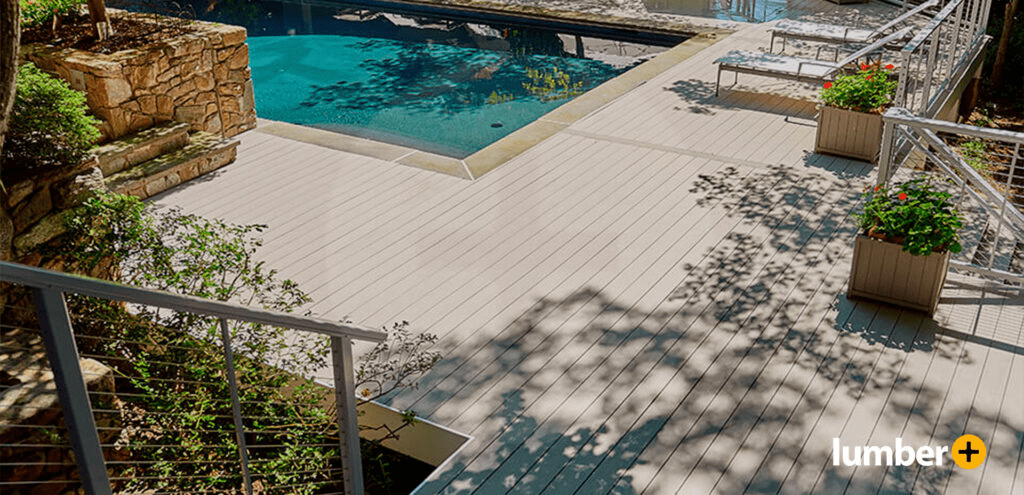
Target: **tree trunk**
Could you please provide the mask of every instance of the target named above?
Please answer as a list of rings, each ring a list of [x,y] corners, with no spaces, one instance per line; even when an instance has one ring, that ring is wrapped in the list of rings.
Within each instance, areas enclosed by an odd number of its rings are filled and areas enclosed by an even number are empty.
[[[4,138],[8,125],[8,119],[14,99],[16,80],[18,55],[20,43],[20,7],[19,0],[0,0],[0,170],[2,170],[2,154]]]
[[[94,33],[99,40],[104,40],[114,33],[107,14],[104,0],[87,0],[87,4],[91,22],[94,28]]]
[[[993,89],[1000,89],[1002,85],[1003,71],[1009,47],[1015,15],[1019,4],[1019,0],[1011,0],[1006,5],[1004,22],[1001,35],[994,62],[991,81]]]

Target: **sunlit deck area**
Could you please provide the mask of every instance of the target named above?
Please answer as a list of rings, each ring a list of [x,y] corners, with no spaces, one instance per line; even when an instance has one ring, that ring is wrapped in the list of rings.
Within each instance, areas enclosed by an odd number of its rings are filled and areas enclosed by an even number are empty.
[[[415,330],[438,334],[444,358],[421,384],[392,403],[475,438],[421,493],[621,494],[868,493],[1024,494],[1024,293],[982,279],[950,275],[935,317],[845,297],[856,227],[850,216],[875,174],[869,164],[814,154],[815,108],[811,102],[766,94],[793,84],[740,75],[742,88],[714,97],[715,59],[732,49],[766,47],[769,36],[764,25],[748,25],[574,123],[489,173],[473,181],[274,136],[258,129],[242,134],[237,163],[157,197],[155,203],[238,223],[267,223],[262,259],[311,293],[317,314],[377,327],[406,319]],[[832,465],[833,437],[848,445],[947,445],[966,432],[987,440],[988,458],[980,468],[967,471],[948,462],[936,467],[845,467]]]

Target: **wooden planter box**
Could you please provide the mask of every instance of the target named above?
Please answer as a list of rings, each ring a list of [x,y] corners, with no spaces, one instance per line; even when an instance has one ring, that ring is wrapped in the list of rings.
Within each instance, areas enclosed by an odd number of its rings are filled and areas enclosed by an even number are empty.
[[[841,156],[876,163],[880,151],[883,125],[881,114],[857,112],[823,105],[819,110],[815,148],[815,152]]]
[[[865,235],[858,235],[855,241],[854,255],[848,292],[848,296],[871,299],[934,314],[948,269],[950,252],[936,253],[925,256],[915,256],[903,251],[901,245],[872,238]]]

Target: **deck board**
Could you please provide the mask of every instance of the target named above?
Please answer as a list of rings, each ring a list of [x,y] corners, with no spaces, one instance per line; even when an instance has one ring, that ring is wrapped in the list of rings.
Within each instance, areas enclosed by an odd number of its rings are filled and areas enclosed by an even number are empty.
[[[813,154],[814,107],[806,101],[758,93],[764,78],[740,76],[740,85],[714,98],[715,58],[728,51],[768,45],[764,26],[748,26],[583,118],[481,178],[470,181],[252,131],[243,135],[238,161],[207,178],[166,192],[154,201],[235,222],[270,224],[260,255],[314,296],[313,310],[326,318],[348,317],[371,327],[408,319],[415,330],[438,334],[444,358],[417,388],[394,397],[390,402],[476,438],[441,472],[428,481],[425,491],[456,494],[892,493],[896,492],[1024,494],[1024,397],[1024,296],[968,277],[950,276],[935,318],[845,297],[855,226],[850,217],[874,171],[868,164]],[[948,443],[966,431],[992,440],[984,469],[835,467],[831,462],[831,442],[890,445],[897,435],[913,446]]]

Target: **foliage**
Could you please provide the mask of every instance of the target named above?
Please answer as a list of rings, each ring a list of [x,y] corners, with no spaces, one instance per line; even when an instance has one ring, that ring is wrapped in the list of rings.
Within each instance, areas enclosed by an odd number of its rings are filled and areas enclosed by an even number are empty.
[[[987,172],[987,168],[984,161],[986,157],[985,150],[985,143],[980,139],[975,139],[962,143],[959,147],[960,153],[964,159],[971,167],[980,172]]]
[[[125,430],[117,444],[137,462],[124,465],[129,490],[226,490],[239,488],[235,437],[218,320],[134,305],[129,312],[122,304],[76,296],[69,301],[85,354],[100,355],[116,370],[118,397],[125,397],[119,413]],[[254,259],[263,225],[238,226],[170,210],[151,213],[134,197],[104,193],[87,200],[66,223],[68,234],[56,250],[64,255],[68,270],[87,271],[110,264],[122,280],[135,285],[224,301],[233,301],[291,313],[310,300],[291,280],[278,281],[276,273]],[[313,493],[322,489],[339,491],[337,425],[331,391],[305,378],[326,367],[327,339],[273,327],[234,322],[230,328],[248,444],[266,446],[249,450],[252,473],[270,486],[295,485],[290,493]],[[375,396],[414,384],[414,374],[426,371],[439,357],[419,347],[436,341],[436,337],[410,335],[403,321],[388,340],[388,348],[372,355],[376,361],[360,365],[363,383],[381,384]]]
[[[834,83],[826,82],[819,96],[826,105],[863,112],[873,112],[878,111],[890,103],[891,95],[896,88],[897,82],[887,79],[894,68],[890,63],[883,68],[880,64],[871,65],[863,64],[860,71],[854,74],[840,76]]]
[[[938,251],[960,252],[962,248],[958,240],[958,231],[962,226],[962,218],[950,200],[951,194],[935,190],[930,182],[922,177],[899,184],[894,192],[880,185],[865,193],[866,202],[863,213],[854,215],[863,231],[869,235],[882,236],[891,241],[901,243],[903,251],[916,255],[925,255]]]
[[[86,114],[87,108],[84,94],[70,88],[66,83],[43,72],[29,62],[19,67],[15,100],[10,117],[10,123],[3,152],[3,162],[18,166],[16,170],[6,166],[5,173],[17,176],[41,170],[69,165],[75,165],[83,159],[87,151],[98,138],[97,121]]]
[[[487,104],[498,104],[511,101],[515,98],[511,94],[503,93],[500,94],[496,91],[492,91],[487,100]]]
[[[20,0],[22,14],[21,17],[21,25],[23,29],[53,24],[55,18],[76,14],[81,10],[81,6],[85,3],[84,0]]]
[[[584,93],[582,81],[572,82],[568,73],[560,70],[556,67],[551,67],[553,72],[549,73],[527,67],[526,72],[530,81],[522,83],[524,88],[531,94],[538,97],[543,101],[550,101],[571,98]]]
[[[437,342],[437,336],[430,334],[411,334],[408,329],[408,321],[394,324],[385,341],[379,343],[363,357],[355,371],[355,386],[360,404],[379,399],[399,389],[414,389],[418,387],[417,378],[427,372],[441,359],[441,354],[427,350]],[[400,431],[416,424],[416,412],[406,409],[402,414],[402,424],[396,428],[386,424],[361,426],[361,429],[383,432],[382,436],[371,442],[367,442],[362,445],[362,457],[377,472],[381,473],[383,484],[388,484],[389,474],[383,453],[379,447],[387,440],[398,440]]]

